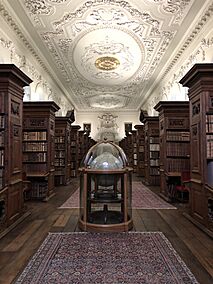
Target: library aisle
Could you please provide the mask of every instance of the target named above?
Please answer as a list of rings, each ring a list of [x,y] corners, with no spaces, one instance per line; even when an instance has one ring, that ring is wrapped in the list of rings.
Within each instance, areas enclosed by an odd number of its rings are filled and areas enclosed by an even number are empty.
[[[79,186],[79,178],[73,178],[71,184],[64,186],[60,186],[56,188],[56,195],[51,198],[48,202],[43,202],[35,200],[26,202],[31,214],[5,236],[0,239],[0,283],[5,284],[14,283],[28,262],[37,250],[49,232],[79,232],[78,225],[78,209],[58,209],[71,195]],[[213,271],[212,263],[213,245],[212,239],[200,230],[181,214],[188,205],[176,203],[177,210],[157,210],[151,209],[147,210],[141,209],[133,209],[133,222],[134,224],[133,231],[140,232],[162,232],[172,245],[194,275],[199,283],[204,284],[208,284],[212,283]],[[153,186],[149,189],[157,193],[161,192],[159,186]],[[142,181],[142,179],[134,175],[133,181]]]

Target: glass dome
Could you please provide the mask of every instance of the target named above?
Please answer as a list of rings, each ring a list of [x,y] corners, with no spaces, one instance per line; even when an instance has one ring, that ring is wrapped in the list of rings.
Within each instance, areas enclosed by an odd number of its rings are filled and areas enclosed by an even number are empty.
[[[85,158],[82,162],[82,167],[85,167],[91,169],[110,170],[117,169],[121,169],[127,166],[128,162],[125,154],[123,150],[119,146],[112,142],[107,141],[103,141],[96,144],[92,147],[89,150]]]

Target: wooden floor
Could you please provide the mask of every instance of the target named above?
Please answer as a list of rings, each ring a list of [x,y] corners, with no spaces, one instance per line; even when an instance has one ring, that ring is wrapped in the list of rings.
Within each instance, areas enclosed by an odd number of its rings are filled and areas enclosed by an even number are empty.
[[[0,283],[5,284],[13,282],[25,266],[30,258],[36,251],[46,236],[48,232],[69,232],[78,231],[77,223],[78,219],[78,209],[57,209],[74,191],[78,186],[78,179],[73,179],[72,184],[62,187],[56,188],[56,195],[47,202],[28,202],[27,205],[31,214],[5,236],[0,241]],[[213,272],[213,240],[194,225],[181,214],[185,205],[181,205],[177,210],[133,210],[134,231],[160,231],[164,233],[189,268],[201,284],[212,284]]]

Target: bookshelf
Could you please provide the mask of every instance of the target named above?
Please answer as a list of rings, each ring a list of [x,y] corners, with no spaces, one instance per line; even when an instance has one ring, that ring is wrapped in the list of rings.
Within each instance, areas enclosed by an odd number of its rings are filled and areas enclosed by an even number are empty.
[[[145,173],[144,165],[145,161],[145,144],[144,146],[145,142],[144,127],[144,125],[140,124],[142,125],[136,125],[133,127],[137,130],[136,132],[136,136],[137,154],[137,167],[136,172],[138,176],[140,176],[144,177]]]
[[[160,155],[159,134],[159,117],[157,116],[148,116],[144,118],[144,119],[145,143],[145,180],[144,180],[146,184],[151,185],[159,185],[160,183],[159,159]]]
[[[77,177],[78,169],[78,164],[79,156],[78,158],[79,152],[79,142],[78,144],[79,138],[79,132],[80,126],[78,125],[72,125],[71,128],[71,143],[70,152],[71,156],[70,171],[70,175],[72,178]]]
[[[54,178],[55,182],[55,186],[64,185],[70,184],[71,178],[70,168],[71,164],[71,121],[69,117],[61,117],[63,116],[57,117],[56,115],[55,120],[55,176]]]
[[[131,131],[132,135],[132,152],[133,168],[133,172],[135,173],[137,172],[138,160],[137,142],[137,130],[133,130]]]
[[[5,138],[5,113],[0,113],[0,191],[4,186],[4,162],[5,150],[5,146],[4,142]]]
[[[160,141],[160,190],[163,195],[170,201],[178,199],[178,196],[175,187],[177,185],[181,185],[181,173],[185,172],[189,172],[190,168],[190,149],[189,116],[189,102],[185,101],[161,101],[153,108],[159,112],[159,119]]]
[[[79,130],[78,133],[78,139],[79,143],[78,148],[78,165],[80,168],[81,162],[86,154],[89,148],[89,136],[90,132],[83,130]]]
[[[22,128],[23,118],[22,114],[23,106],[23,98],[24,94],[23,87],[28,85],[33,81],[18,68],[12,64],[0,64],[0,232],[3,232],[4,230],[17,222],[25,216],[24,202],[23,197],[23,182],[22,175],[23,177],[22,160]]]
[[[132,129],[130,132],[126,132],[126,137],[125,152],[127,156],[128,163],[131,168],[133,168],[134,164],[134,153],[133,140],[133,136]]]
[[[37,101],[35,102],[32,101],[28,102],[24,102],[23,109],[23,167],[27,178],[31,183],[31,189],[28,193],[27,199],[37,199],[46,201],[52,196],[54,188],[55,162],[55,112],[59,110],[59,106],[52,101]]]
[[[185,87],[188,87],[188,94],[190,105],[190,147],[191,151],[190,162],[191,173],[190,198],[190,213],[185,215],[201,228],[213,236],[213,158],[212,154],[213,144],[212,119],[213,115],[213,63],[202,63],[200,64],[195,64],[179,82]]]

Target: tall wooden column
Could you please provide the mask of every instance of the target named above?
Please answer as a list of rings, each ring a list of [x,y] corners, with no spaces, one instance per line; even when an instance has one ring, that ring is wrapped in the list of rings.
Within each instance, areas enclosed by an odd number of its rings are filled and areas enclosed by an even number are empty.
[[[23,87],[28,85],[33,81],[18,68],[12,64],[0,64],[0,111],[2,120],[1,135],[1,165],[0,165],[2,177],[0,191],[0,200],[1,214],[0,231],[14,222],[23,214],[23,186],[22,173],[23,175],[22,166],[22,142],[23,98],[24,94]]]

